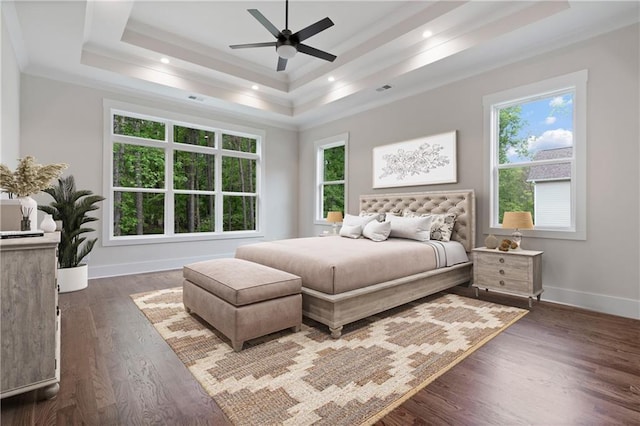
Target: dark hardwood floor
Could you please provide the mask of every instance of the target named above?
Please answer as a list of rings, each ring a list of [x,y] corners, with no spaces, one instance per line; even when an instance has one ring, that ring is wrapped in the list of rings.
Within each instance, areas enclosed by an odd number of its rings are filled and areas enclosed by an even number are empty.
[[[479,425],[536,424],[540,425],[607,424],[640,424],[640,321],[596,313],[544,302],[534,303],[530,313],[381,420],[378,425],[436,424]],[[181,285],[181,271],[173,271],[93,280],[85,291],[59,295],[62,312],[62,375],[60,393],[52,400],[37,402],[35,391],[4,399],[1,403],[1,425],[228,425],[223,414],[131,301],[129,294]],[[526,299],[481,292],[481,298],[526,308]],[[471,288],[455,288],[456,293],[472,296]]]

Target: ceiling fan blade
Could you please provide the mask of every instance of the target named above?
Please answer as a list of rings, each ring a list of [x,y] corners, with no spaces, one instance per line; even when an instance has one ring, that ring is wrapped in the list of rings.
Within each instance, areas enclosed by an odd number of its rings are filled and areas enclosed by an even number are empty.
[[[334,24],[330,18],[327,17],[297,32],[293,36],[297,37],[299,41],[303,41],[308,38],[313,36],[318,33],[334,25]]]
[[[332,62],[338,57],[329,53],[312,47],[304,44],[298,44],[297,47],[298,52],[304,53],[312,56]]]
[[[288,60],[284,58],[280,57],[278,58],[277,71],[284,71]]]
[[[280,32],[269,20],[256,9],[248,9],[248,12],[256,19],[273,35],[277,38],[279,36]]]
[[[275,47],[277,42],[265,42],[263,43],[254,43],[244,44],[230,45],[229,47],[233,49],[249,48],[262,47]]]

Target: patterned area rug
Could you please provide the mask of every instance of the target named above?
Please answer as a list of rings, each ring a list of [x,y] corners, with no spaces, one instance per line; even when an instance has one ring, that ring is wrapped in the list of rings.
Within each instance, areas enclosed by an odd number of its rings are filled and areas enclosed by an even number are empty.
[[[371,424],[399,405],[528,312],[520,309],[449,294],[434,295],[346,326],[340,339],[331,339],[325,326],[306,319],[301,332],[284,331],[245,343],[245,349],[238,353],[232,351],[227,339],[200,319],[185,313],[182,303],[182,288],[174,288],[130,296],[182,361],[235,425],[304,425],[311,424],[344,425]]]

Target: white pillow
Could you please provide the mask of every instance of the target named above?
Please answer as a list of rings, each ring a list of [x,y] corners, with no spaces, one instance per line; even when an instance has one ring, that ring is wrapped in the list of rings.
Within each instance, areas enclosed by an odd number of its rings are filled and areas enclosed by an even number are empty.
[[[421,217],[407,217],[387,215],[387,219],[391,224],[391,230],[390,235],[391,237],[411,239],[419,241],[426,241],[430,239],[431,229],[431,216]]]
[[[343,237],[351,238],[355,239],[359,238],[362,234],[362,226],[360,225],[343,225],[340,230],[339,235]]]
[[[378,222],[384,222],[385,220],[385,214],[384,212],[380,213],[374,212],[367,212],[363,210],[363,211],[360,212],[359,216],[362,217],[367,217],[374,216]]]
[[[450,241],[451,236],[455,223],[456,217],[457,217],[456,213],[432,214],[428,213],[422,214],[418,214],[406,208],[403,212],[403,217],[424,217],[431,216],[432,218],[430,239],[446,242]]]
[[[345,225],[349,226],[353,226],[360,225],[362,230],[366,225],[368,223],[372,221],[376,220],[376,216],[357,216],[349,214],[345,214],[343,221],[343,226]]]
[[[362,232],[363,236],[367,238],[377,242],[384,241],[389,237],[391,230],[391,222],[386,222],[370,221],[364,228]]]

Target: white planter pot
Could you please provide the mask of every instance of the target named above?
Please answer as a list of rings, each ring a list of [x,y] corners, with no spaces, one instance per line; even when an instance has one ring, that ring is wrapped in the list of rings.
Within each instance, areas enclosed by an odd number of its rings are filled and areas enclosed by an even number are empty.
[[[57,275],[60,294],[84,289],[88,286],[88,264],[83,264],[73,268],[60,268]]]

